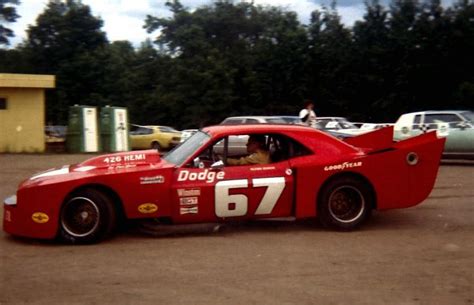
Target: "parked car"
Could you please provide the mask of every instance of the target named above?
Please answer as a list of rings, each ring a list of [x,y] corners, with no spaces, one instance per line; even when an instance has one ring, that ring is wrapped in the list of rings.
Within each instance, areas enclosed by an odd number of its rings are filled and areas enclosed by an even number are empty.
[[[292,124],[303,125],[303,123],[300,117],[298,116],[291,116],[288,115],[284,116],[278,116],[281,118],[288,124]]]
[[[278,116],[232,116],[234,117],[229,117],[223,120],[220,124],[221,125],[231,125],[252,124],[260,124],[264,123],[271,124],[287,124],[287,122],[282,118]]]
[[[433,188],[445,139],[438,139],[434,133],[424,134],[407,141],[393,142],[393,132],[390,127],[352,138],[346,143],[312,128],[294,125],[261,125],[215,126],[204,128],[163,157],[155,150],[114,153],[95,157],[75,165],[64,166],[34,175],[20,184],[16,196],[11,196],[4,200],[3,228],[8,234],[33,238],[50,239],[58,238],[67,243],[92,243],[107,238],[122,219],[159,219],[170,225],[238,221],[250,219],[284,218],[305,219],[318,217],[323,225],[338,230],[354,230],[368,219],[373,209],[384,210],[411,207],[424,201]],[[270,154],[271,163],[229,166],[225,160],[233,153],[228,145],[227,137],[258,135],[265,138]],[[217,154],[214,146],[224,142],[223,154]]]
[[[386,127],[392,126],[395,124],[391,123],[359,123],[362,125],[358,128],[362,131],[363,130],[370,131]]]
[[[145,126],[136,125],[132,124],[130,135],[131,149],[147,149],[151,148],[161,150],[167,150],[172,148],[176,146],[180,143],[181,137],[181,133],[172,127],[166,126],[149,125]]]
[[[46,143],[50,143],[65,142],[66,138],[67,130],[67,126],[61,125],[49,125],[45,126],[45,139]]]
[[[181,131],[181,139],[180,141],[181,143],[185,141],[189,138],[195,133],[199,130],[197,129],[186,129]]]
[[[356,135],[362,134],[370,130],[362,130],[358,128],[355,124],[349,121],[343,117],[317,117],[317,128],[334,136],[341,139],[352,137]]]
[[[444,149],[443,156],[449,158],[474,158],[474,113],[471,111],[456,111],[445,110],[441,111],[424,111],[408,113],[401,115],[395,124],[394,129],[394,140],[403,140],[432,130],[436,130],[438,136],[447,138]]]

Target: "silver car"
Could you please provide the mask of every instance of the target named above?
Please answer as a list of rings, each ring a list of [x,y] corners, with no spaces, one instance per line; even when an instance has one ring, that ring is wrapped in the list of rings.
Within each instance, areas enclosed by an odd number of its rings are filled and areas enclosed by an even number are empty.
[[[402,140],[432,130],[436,130],[438,136],[447,138],[443,155],[444,157],[463,158],[474,158],[474,113],[471,111],[457,111],[444,110],[440,111],[425,111],[402,114],[395,124],[394,129],[394,140]]]

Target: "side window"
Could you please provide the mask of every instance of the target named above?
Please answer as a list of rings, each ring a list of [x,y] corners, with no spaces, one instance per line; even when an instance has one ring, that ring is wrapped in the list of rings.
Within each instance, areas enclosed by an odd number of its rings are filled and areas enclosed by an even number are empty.
[[[208,168],[217,161],[221,160],[228,166],[258,164],[265,164],[279,162],[291,159],[296,157],[308,155],[312,153],[310,150],[300,143],[284,135],[278,134],[245,134],[243,135],[230,135],[218,140],[205,149],[192,163],[187,165],[189,167],[195,167]]]
[[[278,162],[301,156],[308,155],[312,153],[310,150],[300,143],[295,141],[287,136],[281,135],[270,135],[269,137],[268,144],[270,156],[272,162]]]
[[[257,119],[246,119],[246,122],[244,123],[249,124],[257,124],[259,123]]]
[[[137,132],[137,134],[142,135],[152,134],[153,132],[153,130],[149,128],[145,128],[144,127],[140,128]]]
[[[414,130],[419,129],[422,127],[420,126],[421,120],[421,115],[416,115],[413,122],[413,127],[412,127]]]
[[[460,121],[461,123],[461,118],[459,117],[455,114],[430,114],[426,115],[425,123],[429,125],[429,129],[437,129],[438,127],[438,123],[449,123],[450,128],[451,127],[455,127]]]
[[[222,122],[222,124],[227,125],[235,125],[242,124],[243,120],[238,118],[232,118],[224,120],[224,122]]]
[[[7,98],[1,97],[0,98],[0,110],[6,110],[7,108]]]

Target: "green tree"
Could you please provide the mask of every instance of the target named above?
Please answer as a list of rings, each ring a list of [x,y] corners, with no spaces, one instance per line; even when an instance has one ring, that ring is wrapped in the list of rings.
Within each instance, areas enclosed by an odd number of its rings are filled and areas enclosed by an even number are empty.
[[[354,77],[352,85],[357,88],[357,99],[352,101],[360,110],[355,115],[360,120],[383,121],[388,118],[379,114],[386,114],[391,105],[388,98],[393,82],[393,76],[389,58],[389,26],[388,11],[381,5],[379,0],[365,1],[366,11],[362,21],[357,21],[353,28],[354,61],[356,77]]]
[[[301,99],[304,90],[301,86],[304,75],[304,55],[306,44],[306,32],[294,13],[271,7],[256,6],[252,3],[243,2],[235,4],[231,1],[217,1],[210,5],[201,7],[192,12],[184,8],[178,0],[166,3],[174,16],[168,19],[149,16],[146,21],[146,27],[149,32],[160,30],[160,35],[156,42],[163,51],[170,56],[169,64],[172,69],[166,80],[157,86],[157,102],[164,111],[181,110],[175,121],[196,126],[219,122],[224,116],[241,113],[254,114],[286,112],[293,109],[292,101]]]
[[[19,0],[0,0],[0,45],[9,45],[9,38],[15,37],[13,31],[5,26],[4,24],[9,23],[15,22],[20,16],[17,14],[15,6],[20,4]]]
[[[446,13],[448,19],[451,20],[451,28],[449,29],[448,36],[446,43],[448,68],[447,77],[449,81],[448,85],[451,90],[447,100],[452,101],[452,107],[468,109],[473,109],[474,91],[474,59],[472,55],[474,52],[474,2],[467,0],[460,0],[451,8]]]
[[[352,112],[354,107],[350,104],[356,95],[355,87],[350,84],[353,82],[353,51],[351,31],[344,26],[336,9],[335,2],[333,2],[331,8],[324,7],[323,12],[317,11],[312,12],[311,21],[309,27],[310,39],[308,49],[308,61],[307,70],[308,92],[307,96],[316,101],[316,110],[319,114],[338,115]]]
[[[101,54],[108,43],[105,34],[101,29],[103,24],[102,19],[92,16],[89,6],[83,4],[78,0],[69,0],[65,1],[51,0],[44,11],[38,16],[36,25],[30,26],[27,31],[28,37],[25,43],[24,50],[30,62],[35,65],[32,72],[37,73],[55,74],[57,78],[56,89],[48,94],[47,120],[57,123],[64,123],[67,117],[68,106],[76,104],[103,105],[107,102],[101,87],[106,73],[104,63],[101,59]]]

